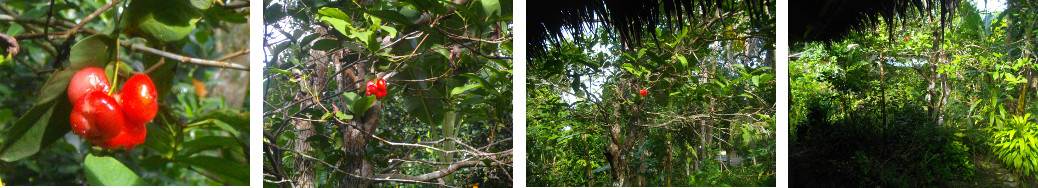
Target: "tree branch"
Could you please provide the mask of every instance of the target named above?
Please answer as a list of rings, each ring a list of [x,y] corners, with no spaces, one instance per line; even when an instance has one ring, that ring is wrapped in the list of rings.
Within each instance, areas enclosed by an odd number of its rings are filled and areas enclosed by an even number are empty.
[[[81,21],[76,26],[69,30],[63,38],[67,38],[72,37],[72,35],[76,33],[87,23],[102,13],[110,9],[116,4],[122,1],[123,0],[114,0],[114,1],[101,7],[97,10],[91,14],[86,17]]]
[[[414,176],[405,175],[399,174],[376,174],[375,179],[382,181],[410,180],[413,181],[428,181],[444,177],[462,168],[473,167],[488,167],[485,162],[479,161],[465,161],[461,162],[455,163],[445,168],[432,172],[420,175]],[[512,161],[506,159],[504,163],[494,162],[488,166],[499,166],[506,165]]]
[[[160,50],[152,48],[142,45],[132,43],[125,41],[120,41],[120,45],[128,47],[133,51],[141,51],[161,56],[168,58],[177,60],[181,62],[214,67],[227,68],[236,69],[245,71],[249,71],[249,67],[237,64],[226,62],[209,60],[193,58]]]
[[[200,65],[234,69],[246,71],[249,71],[249,67],[244,65],[235,64],[227,62],[199,59],[185,56],[152,48],[144,45],[136,44],[126,41],[120,41],[120,45],[128,47],[133,51],[141,51],[165,57],[166,58],[174,59],[182,62]],[[9,21],[42,24],[46,24],[47,21],[38,19],[9,16],[11,15],[0,14],[0,21]],[[75,28],[76,26],[67,22],[59,20],[55,20],[50,22],[52,23]],[[100,34],[101,32],[87,28],[82,28],[80,32],[84,32],[90,34]],[[73,32],[68,32],[65,34],[70,34]]]

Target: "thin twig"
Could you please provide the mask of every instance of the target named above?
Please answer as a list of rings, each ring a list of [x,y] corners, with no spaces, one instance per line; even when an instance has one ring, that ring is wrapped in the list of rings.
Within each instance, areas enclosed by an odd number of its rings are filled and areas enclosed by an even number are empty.
[[[214,61],[225,61],[232,58],[246,54],[250,53],[250,50],[248,49],[244,49],[246,50],[241,50],[224,56],[217,59]]]
[[[131,43],[127,41],[120,41],[120,45],[129,47],[134,51],[142,51],[169,58],[178,60],[182,62],[207,66],[211,66],[223,68],[228,68],[240,70],[249,71],[248,66],[219,61],[215,61],[193,58],[156,49],[143,45]],[[4,21],[27,22],[29,23],[44,24],[48,22],[44,20],[20,17],[16,17],[8,15],[0,14],[0,21]],[[60,20],[54,20],[50,22],[60,25],[75,27],[73,24]],[[89,34],[100,34],[101,32],[87,28],[82,28],[80,32],[85,32]]]
[[[86,17],[81,21],[76,26],[69,30],[64,37],[65,38],[73,37],[71,36],[76,33],[87,23],[102,13],[110,9],[116,4],[122,1],[123,0],[114,0],[114,1],[101,7],[97,10]]]
[[[160,50],[152,48],[142,45],[132,43],[124,41],[120,41],[121,45],[128,47],[133,51],[142,51],[172,59],[177,60],[181,62],[214,67],[227,68],[249,71],[249,67],[237,64],[227,62],[208,60],[193,58]]]
[[[328,163],[323,160],[316,158],[293,149],[284,148],[274,144],[264,141],[264,145],[269,148],[276,149],[282,151],[287,151],[297,155],[306,159],[316,161],[332,169],[337,172],[345,174],[352,177],[357,178],[363,179],[371,181],[391,181],[411,183],[417,183],[433,185],[450,186],[445,184],[428,182],[403,179],[380,178],[376,178],[364,177],[356,174],[350,173],[340,169],[335,165]]]

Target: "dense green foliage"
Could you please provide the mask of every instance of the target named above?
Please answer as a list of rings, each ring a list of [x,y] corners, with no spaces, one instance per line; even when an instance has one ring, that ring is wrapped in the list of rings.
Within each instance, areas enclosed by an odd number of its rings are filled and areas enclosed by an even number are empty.
[[[1034,40],[1038,35],[1034,2],[1013,2],[1004,11],[992,12],[977,9],[968,1],[962,1],[957,8],[957,14],[942,24],[937,17],[920,16],[924,19],[905,19],[892,26],[883,24],[844,36],[844,40],[827,43],[799,43],[790,45],[790,156],[791,186],[846,186],[848,182],[864,186],[966,186],[987,185],[1006,186],[1022,184],[1034,186],[1037,154],[1034,129],[1036,125],[1029,115],[1037,111],[1032,100],[1036,94],[1034,75]],[[1013,178],[1005,178],[997,172],[1001,169],[1011,170]]]
[[[741,13],[722,17],[685,18],[682,29],[661,24],[656,31],[645,31],[644,40],[634,50],[622,50],[613,30],[596,23],[579,38],[569,36],[550,48],[544,57],[528,57],[527,92],[527,186],[775,186],[775,114],[774,39],[774,13],[754,22]],[[647,89],[647,97],[637,94],[643,89]],[[754,23],[772,23],[759,26]]]
[[[305,1],[264,1],[264,86],[264,187],[429,187],[433,186],[466,187],[507,187],[512,185],[512,34],[511,1],[486,0],[470,1],[403,0],[399,1],[341,1],[307,0]],[[377,78],[386,79],[388,94],[380,98],[365,95],[364,83]]]
[[[61,1],[36,1],[14,0],[0,2],[0,33],[17,40],[20,48],[16,54],[0,61],[0,121],[0,173],[5,185],[248,185],[249,160],[248,79],[247,65],[248,33],[246,21],[248,1],[172,1],[138,0],[116,2],[75,0]],[[148,74],[158,90],[159,114],[148,124],[146,141],[129,151],[119,150],[104,150],[91,144],[70,131],[69,116],[72,105],[68,100],[66,89],[73,74],[85,66],[108,67],[109,78],[116,78],[119,86],[133,74]],[[197,60],[211,60],[212,64],[180,62],[186,58]],[[6,43],[0,43],[0,48],[7,48]]]

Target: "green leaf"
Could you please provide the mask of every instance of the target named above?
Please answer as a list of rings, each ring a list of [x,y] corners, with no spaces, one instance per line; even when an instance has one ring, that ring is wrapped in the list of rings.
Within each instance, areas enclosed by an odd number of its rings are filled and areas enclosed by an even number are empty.
[[[682,68],[688,68],[688,64],[687,60],[684,56],[680,55],[676,55],[676,57],[680,64]]]
[[[69,83],[77,70],[69,69],[58,71],[51,75],[51,76],[40,90],[40,97],[38,100],[37,104],[50,102],[59,97],[67,99],[67,88]]]
[[[13,111],[10,109],[6,109],[6,108],[4,109],[0,109],[0,124],[5,124],[11,120],[14,116]]]
[[[312,48],[313,50],[326,51],[334,49],[339,46],[340,42],[336,40],[332,39],[322,39],[315,42]]]
[[[403,26],[408,26],[412,24],[410,20],[405,16],[401,14],[397,11],[387,10],[366,10],[365,13],[369,15],[393,22]]]
[[[191,0],[191,3],[195,8],[200,9],[208,9],[214,4],[214,0]]]
[[[268,7],[263,8],[263,20],[266,25],[270,25],[282,19],[287,16],[283,6],[280,4],[273,4]]]
[[[358,114],[363,115],[371,106],[375,101],[376,97],[372,95],[368,96],[362,97],[352,103],[350,110],[355,113],[353,114]]]
[[[622,63],[622,68],[632,73],[633,74],[641,76],[641,72],[636,69],[632,64],[628,63],[624,63],[623,65]]]
[[[501,6],[499,1],[497,0],[480,0],[481,4],[486,15],[501,15]]]
[[[365,31],[351,30],[350,33],[352,35],[359,40],[364,44],[368,44],[368,41],[372,41],[370,40],[374,38],[372,36],[373,32],[371,31]],[[372,51],[374,51],[369,48],[368,49]],[[367,45],[364,47],[368,47]]]
[[[173,152],[172,145],[173,141],[173,137],[168,130],[161,128],[157,126],[146,126],[147,130],[145,142],[142,145],[146,148],[153,150],[158,153],[167,155],[172,156]],[[165,119],[170,119],[161,113],[155,118],[154,122],[161,122],[165,123],[165,120],[158,119],[161,117]]]
[[[596,173],[611,169],[611,165],[607,165],[603,166],[594,170],[593,169],[593,173]]]
[[[89,184],[95,186],[124,186],[139,185],[143,182],[136,174],[114,158],[106,156],[104,157],[97,157],[89,153],[84,160],[84,170]]]
[[[471,85],[467,85],[458,87],[454,87],[451,92],[451,96],[457,95],[469,90],[483,86],[480,84],[469,84]]]
[[[434,14],[440,14],[440,15],[448,13],[449,9],[441,3],[436,1],[437,0],[403,0],[404,2],[408,2],[415,6],[415,8],[419,9],[419,12],[425,11],[429,11],[433,13]]]
[[[745,144],[749,144],[753,137],[753,133],[744,128],[742,128],[742,136],[744,143]]]
[[[268,68],[266,69],[268,73],[268,74],[273,73],[277,73],[282,75],[283,76],[292,76],[292,73],[289,71],[281,69],[273,68]]]
[[[348,115],[341,112],[336,112],[335,115],[338,119],[342,120],[346,120],[353,119],[353,117],[352,115]]]
[[[343,34],[349,36],[354,29],[350,20],[349,16],[340,10],[335,8],[324,7],[318,10],[318,15],[317,19],[325,22],[329,24],[338,31]]]
[[[386,26],[381,26],[380,28],[388,33],[389,37],[392,38],[396,37],[396,36],[398,32],[394,27]]]
[[[70,130],[69,121],[67,114],[71,113],[71,106],[64,92],[58,92],[61,94],[46,94],[43,96],[50,96],[51,100],[47,101],[42,101],[31,108],[10,127],[4,131],[5,135],[4,144],[0,149],[0,160],[9,161],[15,161],[32,155],[40,151],[41,148],[51,144],[65,134]],[[48,88],[57,88],[56,86],[52,87],[61,78],[54,78],[60,74],[51,77],[53,78],[44,86],[45,90],[53,90]],[[69,81],[63,81],[66,86]]]
[[[232,148],[238,150],[240,145],[236,139],[232,137],[224,136],[204,136],[202,137],[196,138],[186,142],[184,142],[182,146],[184,150],[183,156],[191,156],[199,152],[208,150],[224,148]]]
[[[249,130],[249,112],[247,111],[240,112],[236,110],[232,109],[221,109],[208,112],[201,115],[197,120],[205,120],[209,119],[218,120],[232,127],[236,130]]]
[[[249,165],[236,161],[228,160],[230,159],[208,156],[197,156],[179,160],[184,164],[196,168],[201,169],[215,176],[209,178],[216,178],[231,185],[248,185],[249,171]]]
[[[556,142],[560,142],[559,143],[563,142],[567,139],[572,137],[575,136],[582,134],[584,133],[582,132],[578,132],[576,133],[575,133],[565,136],[562,137],[557,139]]]
[[[356,93],[350,92],[345,92],[342,99],[347,103],[351,105],[346,109],[356,115],[363,115],[369,107],[373,104],[375,100],[375,96],[361,96]],[[349,118],[347,119],[352,119],[353,116],[343,116]],[[341,116],[340,119],[344,119]]]
[[[491,92],[495,95],[498,95],[499,92],[495,89],[497,86],[489,82],[475,74],[471,73],[465,73],[460,76],[463,76],[476,81],[481,84],[483,88],[490,88],[487,90]]]
[[[109,62],[113,61],[113,56],[116,46],[116,40],[104,34],[97,34],[84,38],[71,47],[69,59],[72,70],[79,70],[86,67],[93,67],[104,68]]]
[[[353,92],[344,92],[343,95],[342,99],[348,104],[352,104],[360,98],[363,97],[358,94]],[[346,109],[349,110],[353,110],[351,109]]]
[[[195,29],[195,24],[200,20],[202,15],[199,9],[187,1],[149,0],[134,0],[130,4],[128,9],[124,16],[122,25],[126,28],[126,32],[129,36],[138,37],[144,37],[150,39],[155,39],[162,42],[170,42],[182,39]]]
[[[311,44],[311,42],[312,42],[321,36],[322,35],[316,34],[311,34],[302,38],[299,44],[306,45]]]

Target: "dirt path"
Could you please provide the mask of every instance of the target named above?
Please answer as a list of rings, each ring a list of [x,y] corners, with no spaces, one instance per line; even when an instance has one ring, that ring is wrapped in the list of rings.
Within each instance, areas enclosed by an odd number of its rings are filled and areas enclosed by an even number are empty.
[[[949,182],[949,187],[1021,187],[1020,183],[1013,177],[1011,172],[1006,169],[1001,167],[997,162],[987,157],[974,157],[974,165],[976,169],[973,180]]]

